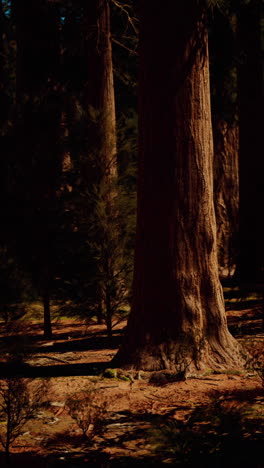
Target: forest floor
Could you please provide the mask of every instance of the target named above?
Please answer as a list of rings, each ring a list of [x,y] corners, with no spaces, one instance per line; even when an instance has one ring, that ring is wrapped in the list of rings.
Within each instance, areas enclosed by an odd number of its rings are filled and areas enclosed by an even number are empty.
[[[84,322],[67,318],[57,320],[53,327],[53,340],[44,340],[40,321],[18,321],[8,325],[0,322],[0,369],[3,376],[7,371],[5,364],[7,354],[20,348],[25,351],[22,375],[27,378],[30,390],[34,395],[34,386],[39,382],[48,382],[48,391],[45,401],[35,417],[26,424],[21,434],[15,441],[11,449],[11,466],[47,468],[64,467],[80,468],[86,466],[106,467],[119,466],[171,466],[237,467],[260,468],[264,466],[262,456],[264,419],[263,370],[263,356],[264,342],[261,303],[227,311],[230,330],[243,346],[251,351],[253,356],[244,371],[220,373],[207,372],[203,375],[192,375],[184,381],[167,381],[161,373],[153,379],[147,372],[133,375],[108,369],[122,337],[125,322],[120,323],[114,330],[112,344],[108,343],[105,326],[93,324],[87,326]],[[92,425],[84,438],[81,428],[69,413],[68,397],[72,396],[79,419],[84,421],[93,403],[89,397],[96,387],[96,401],[100,407],[98,418],[101,422],[101,431],[92,437]],[[5,466],[3,450],[0,454],[0,465]],[[0,433],[4,434],[5,426],[2,420],[0,424]]]

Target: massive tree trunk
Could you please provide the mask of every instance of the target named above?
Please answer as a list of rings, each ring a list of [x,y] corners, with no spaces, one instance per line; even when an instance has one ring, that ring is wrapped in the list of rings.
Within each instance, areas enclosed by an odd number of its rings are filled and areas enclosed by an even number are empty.
[[[240,195],[239,260],[237,272],[241,285],[252,285],[260,283],[263,289],[264,253],[263,243],[264,235],[262,216],[263,208],[263,183],[264,159],[262,153],[263,141],[262,119],[263,107],[261,53],[261,0],[253,0],[242,4],[238,10],[237,24],[239,55],[238,70],[238,93],[240,137],[239,142],[239,161]]]
[[[222,291],[218,276],[216,226],[213,199],[213,170],[212,165],[213,151],[211,123],[207,35],[203,11],[196,0],[186,2],[170,0],[163,2],[153,0],[149,9],[149,2],[141,0],[141,27],[140,46],[141,66],[140,89],[140,140],[137,233],[132,309],[124,342],[114,361],[118,365],[147,370],[167,369],[172,370],[233,367],[239,364],[240,360],[238,345],[228,331]]]
[[[235,246],[237,241],[238,231],[238,215],[239,193],[238,145],[238,127],[223,120],[214,119],[213,129],[214,151],[214,160],[213,164],[214,172],[214,199],[217,227],[217,243],[219,270],[220,276],[224,278],[232,276],[234,272],[237,259],[237,252]]]
[[[43,299],[44,317],[44,333],[47,337],[51,336],[51,327],[49,309],[49,303],[51,278],[54,253],[52,247],[55,235],[54,229],[55,223],[56,190],[60,169],[60,160],[58,146],[60,123],[60,100],[58,94],[59,40],[59,12],[56,6],[41,0],[13,0],[13,4],[17,36],[17,60],[16,93],[17,102],[16,133],[19,155],[25,184],[23,192],[24,199],[25,229],[22,234],[25,244],[28,248],[28,257],[32,257],[34,280],[37,284],[40,294]]]

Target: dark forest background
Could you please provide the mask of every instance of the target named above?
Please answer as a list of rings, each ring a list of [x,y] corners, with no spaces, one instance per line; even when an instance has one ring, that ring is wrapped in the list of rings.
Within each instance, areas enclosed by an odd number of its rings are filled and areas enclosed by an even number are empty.
[[[98,79],[87,49],[87,27],[89,16],[86,1],[1,1],[0,5],[0,126],[1,182],[0,279],[1,283],[0,314],[6,322],[25,314],[30,301],[42,300],[45,317],[45,334],[50,335],[50,304],[59,304],[61,314],[106,322],[109,335],[114,322],[128,315],[131,296],[136,215],[137,155],[137,120],[138,26],[136,1],[111,1],[111,35],[115,94],[117,147],[114,177],[105,177],[106,166],[99,153],[103,141],[100,107],[89,95],[95,93],[93,84]],[[214,192],[217,223],[219,270],[221,279],[249,290],[261,291],[263,267],[263,239],[259,221],[263,197],[260,146],[260,95],[261,81],[260,2],[211,2],[208,15],[212,118],[214,141]],[[114,198],[114,211],[109,196]]]

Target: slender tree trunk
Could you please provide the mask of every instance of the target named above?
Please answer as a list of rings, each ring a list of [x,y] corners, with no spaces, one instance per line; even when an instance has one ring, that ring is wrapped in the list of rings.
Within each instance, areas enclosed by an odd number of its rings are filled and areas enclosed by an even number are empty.
[[[6,433],[5,451],[5,455],[6,463],[8,466],[10,463],[10,446],[11,426],[11,407],[10,394],[8,394],[7,397],[7,414]],[[10,383],[8,383],[8,392],[10,387],[9,388]]]
[[[0,2],[0,131],[2,130],[1,127],[4,126],[8,118],[8,114],[10,106],[10,101],[6,91],[5,80],[6,82],[6,73],[5,69],[6,63],[6,50],[4,38],[4,25],[5,19],[3,11],[3,5],[1,0]]]
[[[214,119],[213,125],[214,149],[214,199],[217,227],[217,239],[219,271],[221,277],[223,278],[232,276],[234,272],[237,259],[237,253],[235,247],[238,234],[238,215],[239,193],[238,154],[238,127],[232,125],[227,122]]]
[[[9,444],[10,443],[6,442],[5,452],[5,456],[6,464],[9,465],[10,465],[10,455]]]
[[[203,12],[195,0],[189,2],[169,0],[163,2],[152,0],[150,9],[147,1],[141,0],[141,25],[140,48],[141,61],[140,94],[140,140],[137,230],[132,310],[128,322],[127,333],[122,346],[113,363],[139,369],[153,370],[166,369],[173,370],[232,367],[238,365],[240,357],[237,343],[228,331],[222,291],[218,276],[216,226],[213,199],[213,170],[212,165],[213,151],[211,123],[207,36]]]
[[[96,173],[91,172],[91,163],[88,158],[83,171],[87,183],[93,184],[97,181],[98,186],[102,187],[102,200],[105,205],[106,224],[103,228],[107,244],[112,236],[113,224],[112,220],[117,217],[116,200],[117,195],[116,188],[117,167],[116,146],[116,121],[114,88],[110,23],[110,0],[92,0],[88,2],[84,1],[85,54],[87,62],[87,80],[84,91],[84,98],[85,106],[89,119],[94,121],[88,132],[87,149],[88,154],[94,151],[97,156],[97,164]],[[108,335],[112,336],[112,305],[109,293],[104,293],[103,289],[98,284],[98,303],[103,303]],[[99,269],[105,283],[111,282],[115,273],[114,268],[105,268],[104,256],[113,257],[114,253],[104,251],[105,238],[100,252]],[[116,236],[118,236],[118,228],[116,224]]]
[[[41,284],[40,284],[42,296],[43,303],[44,321],[44,336],[47,340],[48,339],[52,338],[52,327],[51,323],[50,302],[50,274],[48,270],[46,269],[42,274]]]
[[[91,143],[94,143],[99,153],[99,157],[104,177],[111,179],[116,176],[117,171],[116,160],[116,123],[113,72],[112,57],[112,50],[110,24],[110,9],[109,0],[91,0],[88,2],[84,1],[84,7],[85,19],[84,23],[85,31],[85,49],[87,60],[87,80],[84,92],[85,105],[88,113],[95,111],[95,118],[97,118],[97,130],[93,137],[90,133],[88,144],[91,149]],[[97,139],[93,142],[93,138]]]
[[[100,325],[102,325],[103,321],[103,313],[102,300],[100,300],[98,301],[97,314],[97,323]]]
[[[107,333],[108,339],[111,343],[112,335],[112,321],[113,311],[111,301],[111,295],[108,289],[109,288],[106,288],[105,297],[106,319]]]
[[[237,21],[238,45],[239,51],[238,82],[239,126],[240,130],[239,147],[240,208],[239,247],[238,277],[242,286],[250,285],[254,287],[259,283],[263,288],[264,280],[263,276],[264,268],[264,249],[263,245],[264,233],[262,217],[263,207],[263,185],[264,161],[262,153],[263,149],[263,132],[262,128],[263,98],[261,61],[261,27],[260,23],[261,13],[261,0],[253,0],[249,2],[242,2],[238,10]]]
[[[33,275],[43,299],[44,313],[44,332],[46,336],[51,336],[51,329],[49,307],[50,287],[52,275],[53,254],[52,249],[55,221],[56,191],[60,174],[60,155],[58,147],[58,143],[60,132],[60,99],[58,95],[58,72],[60,52],[59,39],[59,13],[57,7],[40,0],[14,0],[13,4],[17,35],[17,68],[16,83],[17,117],[16,128],[20,158],[24,175],[25,191],[25,209],[28,219],[27,228],[24,233],[25,243],[28,247],[34,264]]]
[[[44,336],[47,340],[48,339],[52,338],[52,328],[51,324],[50,305],[50,299],[49,292],[48,290],[44,296],[43,295],[44,314]]]

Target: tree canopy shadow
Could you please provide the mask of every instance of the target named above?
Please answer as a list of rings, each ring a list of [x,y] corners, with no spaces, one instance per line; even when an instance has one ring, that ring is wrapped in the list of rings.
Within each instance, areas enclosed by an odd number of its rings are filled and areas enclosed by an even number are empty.
[[[109,349],[117,349],[121,342],[121,338],[119,334],[114,334],[110,340],[105,334],[103,335],[89,336],[84,338],[78,339],[69,339],[69,340],[57,343],[56,339],[52,340],[52,344],[49,346],[45,346],[45,348],[41,348],[41,353],[64,353],[78,351],[96,350]],[[40,348],[36,347],[31,349],[32,352],[39,352]],[[58,339],[62,338],[56,337]]]
[[[218,392],[211,393],[211,401],[205,405],[198,405],[187,414],[185,418],[177,417],[177,411],[182,409],[175,406],[174,416],[172,413],[163,415],[147,412],[135,412],[128,410],[116,413],[104,421],[105,429],[99,439],[96,439],[94,445],[83,445],[83,453],[79,455],[80,464],[75,465],[81,467],[84,459],[88,460],[96,452],[99,462],[101,454],[103,457],[110,447],[112,453],[111,458],[96,466],[118,467],[135,466],[163,466],[168,464],[172,466],[181,466],[190,468],[196,466],[220,468],[224,467],[249,468],[260,468],[262,458],[263,432],[259,418],[253,414],[248,415],[248,405],[243,404],[245,400],[254,399],[258,396],[258,392],[247,393],[235,392],[223,394]],[[61,433],[59,440],[50,440],[50,443],[54,442],[60,446],[63,453],[63,445],[64,435]],[[76,444],[76,439],[68,435],[67,441],[69,453],[71,444]],[[65,466],[71,466],[66,452],[65,457]],[[237,396],[240,400],[236,400]]]
[[[34,452],[12,453],[11,456],[10,460],[10,464],[7,464],[5,460],[5,454],[2,452],[0,452],[0,464],[1,468],[22,468],[20,467],[34,468],[38,467],[39,468],[46,468],[46,461],[44,457]]]
[[[111,363],[107,361],[108,362],[96,362],[84,363],[72,364],[40,366],[32,366],[26,363],[15,364],[11,363],[0,363],[0,372],[1,378],[19,376],[17,377],[31,378],[58,377],[81,376],[94,376],[99,375],[107,368],[111,367]]]
[[[17,334],[1,337],[0,342],[0,346],[3,352],[18,352],[22,351],[24,355],[32,355],[41,353],[43,355],[56,353],[57,354],[62,354],[72,352],[79,352],[93,350],[113,349],[113,350],[118,348],[122,339],[122,330],[117,330],[113,332],[113,335],[110,340],[106,335],[104,331],[97,332],[96,334],[88,334],[85,336],[80,336],[80,333],[76,332],[71,334],[61,333],[54,334],[53,338],[47,342],[45,346],[37,344],[43,341],[43,336],[27,334],[29,335],[17,335]]]

